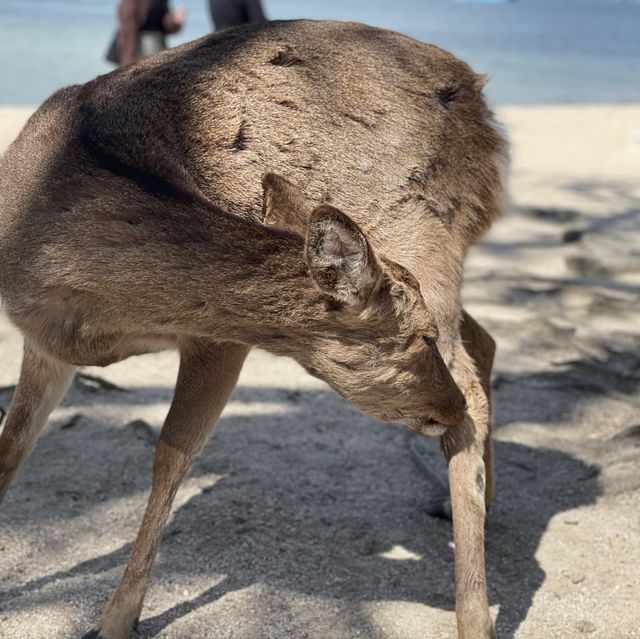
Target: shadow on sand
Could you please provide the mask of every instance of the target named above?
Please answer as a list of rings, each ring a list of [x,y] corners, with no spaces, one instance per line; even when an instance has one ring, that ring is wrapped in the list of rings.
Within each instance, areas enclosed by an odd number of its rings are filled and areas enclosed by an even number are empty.
[[[450,523],[429,518],[421,509],[432,488],[410,461],[403,430],[371,422],[331,392],[240,386],[231,401],[246,404],[260,402],[281,405],[285,411],[224,417],[191,475],[221,477],[195,495],[177,510],[166,532],[156,577],[171,579],[177,575],[210,574],[214,586],[191,599],[141,621],[138,631],[142,637],[154,637],[173,622],[229,593],[256,585],[333,600],[357,610],[357,604],[374,601],[414,601],[447,610],[454,609],[454,571]],[[500,637],[514,637],[545,577],[534,555],[551,518],[564,511],[593,503],[600,493],[597,469],[561,451],[496,441],[496,445],[497,496],[487,522],[487,567],[491,603],[501,605],[497,625]],[[110,501],[148,489],[152,442],[134,437],[126,429],[93,427],[88,417],[69,428],[56,427],[43,437],[22,477],[55,457],[61,475],[54,480],[44,474],[24,485],[19,479],[1,512],[4,525],[43,523],[70,515],[81,515],[98,501]],[[105,582],[93,602],[97,612],[106,602],[99,597],[114,588],[129,549],[129,545],[1,593],[0,608],[8,610],[29,604],[29,596],[53,598],[65,599],[76,585],[71,578],[86,575]],[[522,386],[526,388],[528,406],[542,406],[540,394],[577,376],[577,365],[551,379],[531,377],[500,383],[496,391],[498,406],[523,401]],[[91,393],[92,401],[135,403],[135,394],[102,389]],[[351,630],[373,637],[377,634],[363,612],[350,617]],[[98,463],[78,464],[78,452],[95,447],[101,451]],[[75,388],[65,402],[67,406],[86,406],[87,391]],[[413,560],[399,561],[386,553],[398,545],[411,553]],[[541,407],[526,419],[547,422]],[[32,502],[25,514],[23,497],[28,491]],[[75,477],[65,477],[63,470],[74,467]],[[152,394],[169,394],[169,389],[157,389]],[[497,423],[506,423],[499,410]]]

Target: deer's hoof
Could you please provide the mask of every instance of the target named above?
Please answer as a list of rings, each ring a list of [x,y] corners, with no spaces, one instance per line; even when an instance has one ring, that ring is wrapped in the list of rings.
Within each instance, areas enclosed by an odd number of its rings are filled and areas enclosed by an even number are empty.
[[[429,501],[425,507],[425,511],[429,516],[450,521],[452,520],[451,500],[448,498],[440,498]]]
[[[109,639],[109,637],[101,632],[101,630],[97,629],[92,629],[81,637],[81,639]],[[139,622],[139,618],[137,618],[133,625],[131,637],[136,636],[137,638],[138,634],[136,632]],[[126,634],[129,636],[129,633]]]

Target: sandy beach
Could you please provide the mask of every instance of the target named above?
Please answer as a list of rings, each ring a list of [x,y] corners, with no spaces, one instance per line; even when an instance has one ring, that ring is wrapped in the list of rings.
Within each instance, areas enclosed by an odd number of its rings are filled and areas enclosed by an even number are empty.
[[[490,601],[500,639],[632,639],[640,636],[640,321],[640,104],[615,106],[504,107],[497,112],[513,140],[510,203],[506,213],[468,258],[464,294],[466,308],[491,331],[499,344],[493,383],[497,495],[487,519],[487,567]],[[434,639],[455,637],[453,557],[450,523],[429,518],[422,509],[435,488],[411,459],[406,431],[370,420],[290,361],[255,350],[247,362],[237,388],[211,440],[180,492],[162,545],[137,632],[139,637],[190,639]],[[154,444],[170,401],[178,364],[174,353],[134,358],[106,369],[86,368],[55,413],[0,509],[0,636],[10,639],[70,639],[90,630],[119,580],[146,501]],[[21,339],[0,314],[0,405],[7,409],[18,374]],[[29,108],[0,108],[0,155],[28,117]],[[443,468],[434,439],[414,442],[435,469]]]

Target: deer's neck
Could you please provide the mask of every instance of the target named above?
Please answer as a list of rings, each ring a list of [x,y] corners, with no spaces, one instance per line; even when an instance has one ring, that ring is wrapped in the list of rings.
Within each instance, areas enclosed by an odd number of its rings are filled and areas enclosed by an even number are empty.
[[[304,242],[300,236],[229,216],[223,216],[220,224],[216,224],[215,237],[203,245],[196,263],[207,265],[192,275],[205,286],[195,288],[189,296],[193,302],[192,319],[197,327],[213,338],[244,342],[257,345],[281,354],[291,354],[295,347],[295,338],[323,321],[326,311],[322,296],[308,275],[304,257]],[[195,256],[191,255],[190,263],[195,263]]]

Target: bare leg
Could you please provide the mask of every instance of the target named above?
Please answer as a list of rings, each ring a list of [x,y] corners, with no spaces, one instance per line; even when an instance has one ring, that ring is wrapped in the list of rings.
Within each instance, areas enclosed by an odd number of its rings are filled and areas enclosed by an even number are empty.
[[[126,639],[140,614],[150,572],[178,487],[206,442],[235,385],[249,348],[236,344],[198,345],[190,344],[181,351],[181,363],[174,398],[156,447],[151,495],[122,580],[102,617],[99,630],[85,636],[103,639]]]
[[[35,351],[25,339],[24,352],[20,376],[0,439],[0,502],[2,501],[16,472],[29,455],[50,414],[65,394],[73,378],[75,367],[49,358]]]
[[[454,363],[454,377],[465,394],[468,405],[467,415],[461,424],[448,430],[441,438],[442,447],[448,462],[448,472],[450,489],[455,551],[456,593],[456,611],[459,639],[488,639],[495,636],[487,600],[484,552],[485,498],[486,480],[484,453],[484,445],[488,435],[489,408],[487,399],[468,354],[461,348]]]

